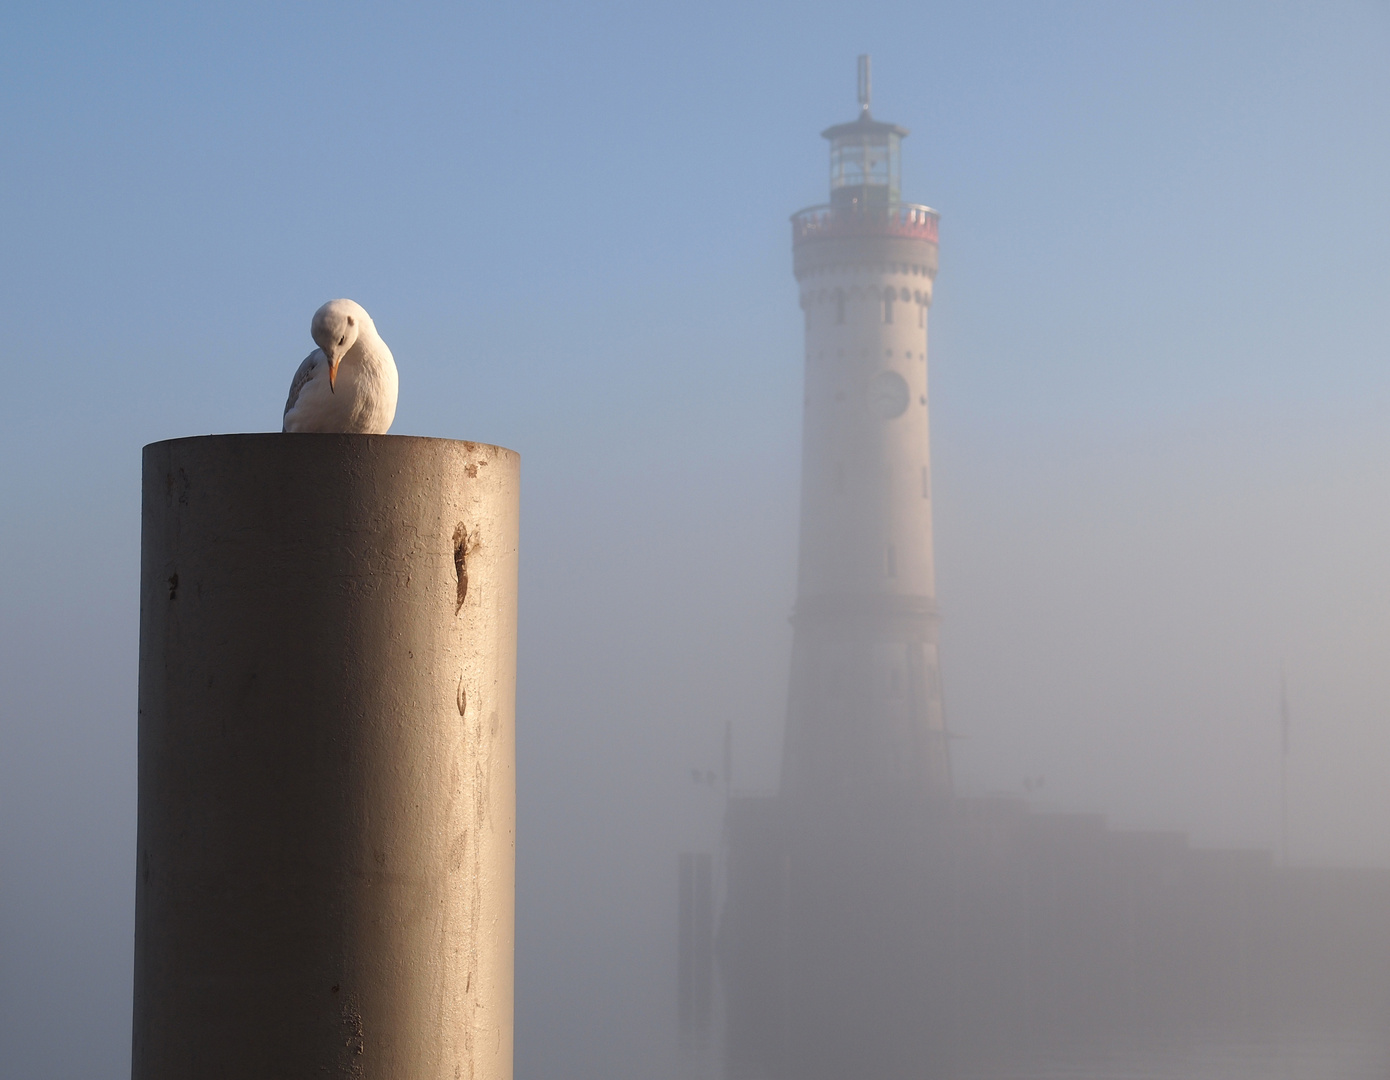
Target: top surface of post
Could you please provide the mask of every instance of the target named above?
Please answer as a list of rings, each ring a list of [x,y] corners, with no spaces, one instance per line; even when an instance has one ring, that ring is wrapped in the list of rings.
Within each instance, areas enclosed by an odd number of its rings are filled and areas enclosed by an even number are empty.
[[[364,446],[374,443],[380,446],[398,444],[403,447],[413,444],[429,444],[452,445],[472,449],[488,449],[519,458],[518,452],[494,444],[436,437],[392,434],[373,435],[340,433],[249,432],[245,433],[225,433],[175,437],[156,441],[145,445],[145,450],[164,445],[184,443],[196,443],[204,440],[233,442],[266,440],[279,441],[284,440],[285,447],[302,440],[331,439],[358,441]]]

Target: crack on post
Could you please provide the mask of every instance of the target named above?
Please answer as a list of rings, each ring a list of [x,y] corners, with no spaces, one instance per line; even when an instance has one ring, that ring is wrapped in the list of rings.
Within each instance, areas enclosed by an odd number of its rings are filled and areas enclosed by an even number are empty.
[[[468,578],[466,562],[467,532],[464,525],[461,521],[456,526],[453,536],[454,550],[454,563],[457,581],[456,600],[456,615],[460,612],[466,598],[468,583]]]

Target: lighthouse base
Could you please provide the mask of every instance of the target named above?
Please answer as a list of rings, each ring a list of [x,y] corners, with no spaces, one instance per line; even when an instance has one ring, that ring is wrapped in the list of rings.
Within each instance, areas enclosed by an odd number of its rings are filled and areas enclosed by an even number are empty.
[[[1216,1030],[1258,1031],[1294,1023],[1328,1023],[1375,1032],[1390,1012],[1390,870],[1277,870],[1267,852],[1193,850],[1181,834],[1110,831],[1098,815],[1038,815],[1008,800],[808,804],[775,798],[733,800],[729,810],[727,893],[717,942],[726,1016],[727,1076],[779,1080],[933,1080],[970,1075],[1046,1048]]]

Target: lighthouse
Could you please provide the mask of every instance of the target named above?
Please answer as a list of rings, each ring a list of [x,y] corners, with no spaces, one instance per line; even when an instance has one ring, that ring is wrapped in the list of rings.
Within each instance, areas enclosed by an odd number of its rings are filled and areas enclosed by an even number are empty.
[[[723,835],[723,906],[713,936],[700,930],[699,870],[682,875],[682,956],[698,956],[686,942],[710,941],[716,951],[725,1073],[730,1080],[923,1080],[1029,1072],[1058,1046],[1136,1045],[1286,1023],[1290,1017],[1358,1017],[1378,1039],[1390,1002],[1389,875],[1278,869],[1268,853],[1193,849],[1181,834],[1109,829],[1099,814],[1034,812],[1021,800],[953,794],[941,702],[933,563],[927,379],[927,325],[937,261],[937,214],[901,200],[899,150],[907,131],[871,116],[867,57],[860,57],[859,118],[823,132],[830,145],[830,200],[792,217],[794,264],[805,321],[805,401],[799,578],[782,781],[778,794],[730,796]]]
[[[793,799],[944,798],[952,791],[939,670],[933,551],[927,355],[928,318],[938,257],[938,213],[901,199],[900,146],[908,130],[872,117],[870,58],[859,57],[858,118],[826,129],[830,163],[829,202],[792,215],[794,269],[805,319],[805,376],[798,586],[781,786],[783,795]]]

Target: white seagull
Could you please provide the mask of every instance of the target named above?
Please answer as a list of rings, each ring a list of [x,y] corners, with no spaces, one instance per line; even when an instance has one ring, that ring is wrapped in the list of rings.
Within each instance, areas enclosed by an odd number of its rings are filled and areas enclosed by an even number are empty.
[[[392,354],[377,332],[372,319],[360,305],[348,298],[328,301],[315,312],[310,333],[319,347],[307,356],[294,375],[284,411],[283,432],[385,434],[394,420],[398,393],[398,375]]]

